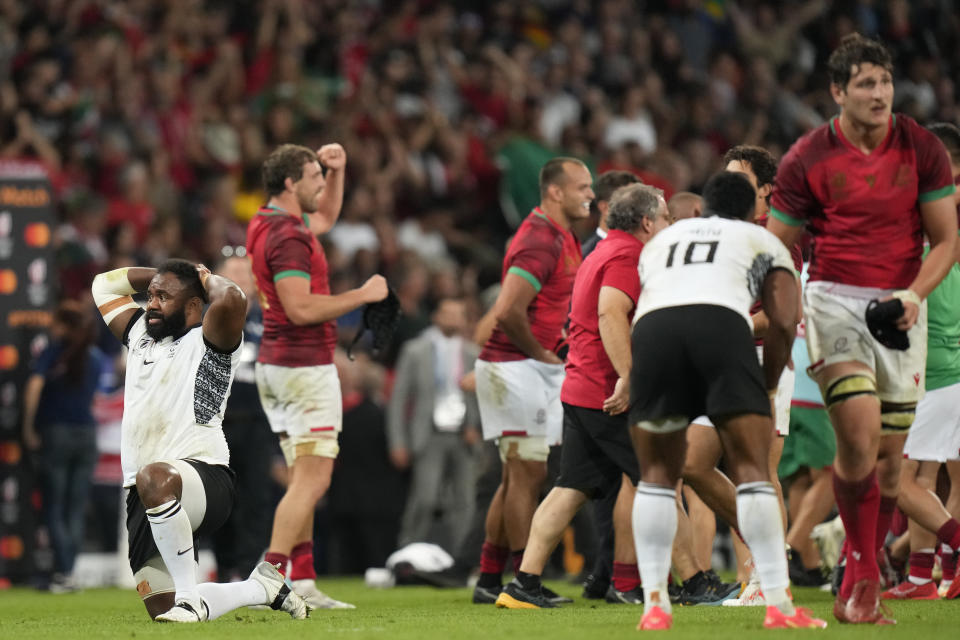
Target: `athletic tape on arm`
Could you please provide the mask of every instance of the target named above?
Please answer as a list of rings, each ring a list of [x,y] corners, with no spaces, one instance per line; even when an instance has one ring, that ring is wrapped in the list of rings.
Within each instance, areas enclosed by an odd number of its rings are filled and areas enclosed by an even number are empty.
[[[108,272],[99,274],[94,278],[91,289],[94,300],[106,324],[108,324],[127,309],[138,309],[139,307],[131,297],[136,291],[130,283],[127,277],[128,268],[120,268]]]

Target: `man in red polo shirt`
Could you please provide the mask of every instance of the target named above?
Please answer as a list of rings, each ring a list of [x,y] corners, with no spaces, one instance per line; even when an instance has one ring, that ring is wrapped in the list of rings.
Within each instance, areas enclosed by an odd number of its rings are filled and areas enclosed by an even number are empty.
[[[622,487],[622,474],[626,473],[635,485],[640,473],[628,433],[625,413],[629,403],[629,376],[631,365],[630,320],[640,289],[637,265],[643,245],[668,224],[667,208],[660,189],[636,183],[616,190],[611,201],[608,218],[609,234],[585,260],[577,275],[571,301],[568,362],[561,394],[564,417],[563,447],[560,473],[556,484],[535,513],[520,570],[515,580],[506,586],[495,603],[502,608],[535,608],[556,606],[543,592],[539,576],[568,523],[587,500],[617,493]],[[634,591],[639,583],[630,531],[632,490],[623,508],[614,509],[618,543],[614,556],[614,587],[623,592]],[[631,568],[634,576],[631,586],[617,580]]]

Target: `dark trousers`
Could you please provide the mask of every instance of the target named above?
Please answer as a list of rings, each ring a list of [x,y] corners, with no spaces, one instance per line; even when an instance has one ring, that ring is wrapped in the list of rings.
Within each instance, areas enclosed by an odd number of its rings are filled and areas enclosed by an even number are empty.
[[[44,512],[54,554],[55,572],[66,574],[72,573],[75,560],[83,541],[85,511],[89,496],[93,472],[98,458],[96,439],[96,429],[94,425],[85,426],[56,424],[45,427],[41,431],[43,444],[42,453],[44,484]]]

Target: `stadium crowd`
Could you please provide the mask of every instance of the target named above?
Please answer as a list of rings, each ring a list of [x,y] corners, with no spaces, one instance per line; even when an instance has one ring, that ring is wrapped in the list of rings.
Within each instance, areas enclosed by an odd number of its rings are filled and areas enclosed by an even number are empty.
[[[342,217],[324,240],[333,294],[358,287],[372,274],[385,273],[405,312],[393,345],[377,358],[361,356],[350,383],[345,383],[344,452],[331,487],[328,529],[333,559],[357,530],[336,529],[391,513],[391,523],[372,526],[399,535],[398,496],[390,496],[378,513],[354,513],[360,503],[336,477],[356,473],[350,465],[378,465],[377,478],[391,488],[404,465],[388,453],[384,410],[401,345],[428,327],[439,300],[466,299],[467,336],[494,299],[506,239],[538,201],[537,175],[544,162],[557,155],[579,157],[597,175],[610,169],[627,170],[670,195],[700,190],[730,146],[760,145],[779,158],[801,134],[825,122],[836,111],[825,70],[826,55],[853,30],[883,40],[895,56],[895,109],[921,122],[960,122],[960,91],[954,84],[960,51],[953,43],[960,21],[951,1],[877,1],[543,0],[538,2],[289,0],[204,1],[8,0],[0,2],[0,157],[42,162],[53,184],[61,224],[56,234],[60,298],[85,300],[94,276],[110,269],[180,257],[214,266],[244,253],[247,223],[266,201],[259,170],[268,152],[288,140],[316,148],[331,141],[341,143],[348,156]],[[328,568],[342,572],[382,563],[393,544],[371,541],[378,554]],[[358,311],[340,320],[341,341],[352,339],[361,318]],[[383,454],[370,461],[358,452],[363,443],[382,443]],[[574,227],[583,239],[593,232],[596,215]]]

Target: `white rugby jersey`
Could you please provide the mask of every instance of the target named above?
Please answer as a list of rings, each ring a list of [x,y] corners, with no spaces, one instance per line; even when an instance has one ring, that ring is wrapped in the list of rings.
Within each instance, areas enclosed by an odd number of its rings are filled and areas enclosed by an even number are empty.
[[[795,268],[789,252],[779,239],[764,228],[754,223],[712,216],[705,218],[692,218],[679,221],[657,234],[644,248],[639,261],[641,291],[633,321],[656,309],[686,305],[707,304],[727,307],[742,315],[752,329],[749,309],[761,295],[765,277],[774,269],[781,268],[793,273]]]
[[[124,487],[135,485],[137,472],[148,463],[188,458],[212,464],[229,464],[229,453],[222,427],[224,411],[234,375],[240,362],[242,343],[231,353],[221,353],[207,344],[199,324],[176,340],[169,336],[158,342],[147,334],[145,316],[141,310],[129,328],[125,339],[128,349],[121,441],[121,460]]]

